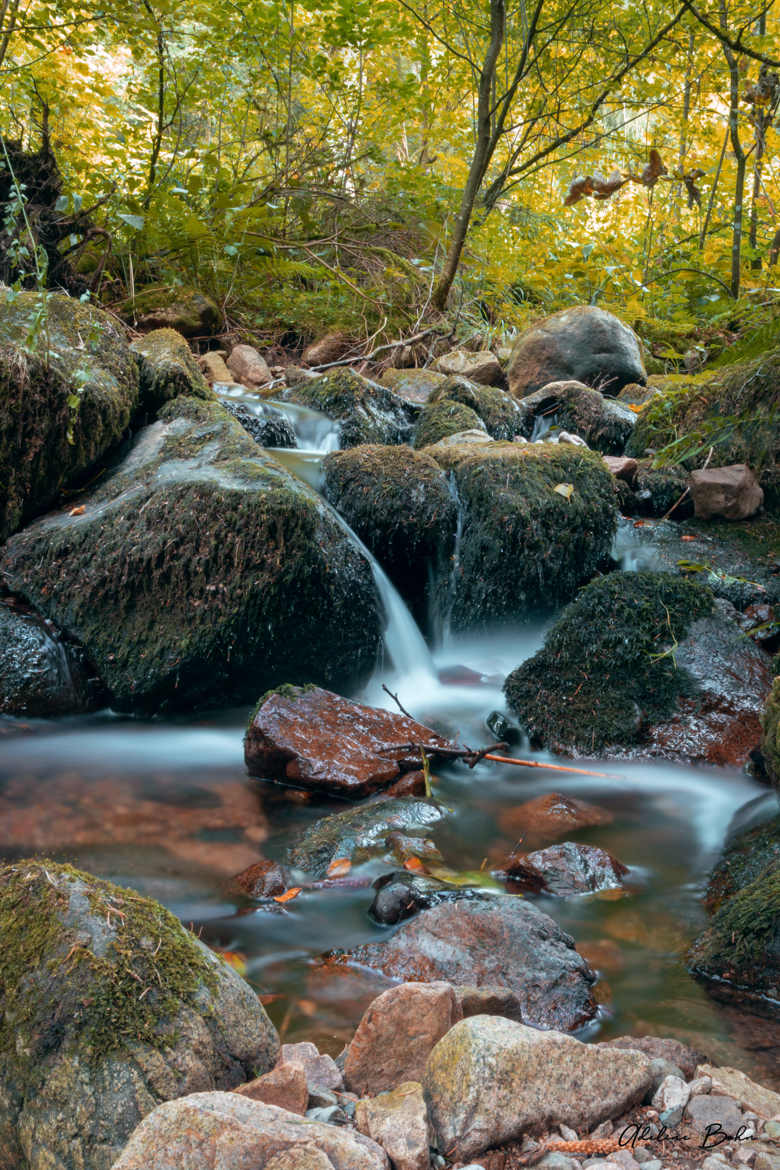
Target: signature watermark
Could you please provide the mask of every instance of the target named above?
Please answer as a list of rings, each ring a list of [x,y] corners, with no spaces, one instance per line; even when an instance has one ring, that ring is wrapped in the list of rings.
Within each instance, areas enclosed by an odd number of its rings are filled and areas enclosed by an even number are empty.
[[[638,1145],[665,1140],[676,1141],[691,1141],[690,1136],[669,1128],[662,1123],[658,1125],[633,1123],[624,1128],[618,1137],[619,1146],[634,1148]],[[702,1134],[696,1135],[699,1140],[699,1148],[703,1149],[714,1148],[724,1143],[748,1140],[754,1137],[753,1126],[742,1125],[733,1133],[729,1133],[718,1123],[708,1124]]]

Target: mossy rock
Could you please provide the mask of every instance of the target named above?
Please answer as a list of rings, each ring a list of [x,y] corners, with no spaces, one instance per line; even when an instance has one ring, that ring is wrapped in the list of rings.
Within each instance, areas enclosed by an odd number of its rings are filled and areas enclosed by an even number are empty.
[[[777,1002],[780,998],[780,861],[774,860],[769,862],[757,877],[724,902],[713,916],[709,926],[694,942],[688,954],[691,973],[706,982],[709,991],[716,997],[732,1000],[757,1014],[776,1018]]]
[[[139,401],[139,375],[136,360],[130,351],[125,337],[108,314],[59,293],[21,292],[4,301],[0,293],[0,542],[52,503],[61,491],[86,474],[120,439],[128,427]]]
[[[625,452],[638,457],[650,450],[656,454],[656,465],[678,463],[688,470],[702,467],[712,446],[710,466],[746,463],[754,470],[765,493],[764,507],[768,512],[780,509],[780,395],[780,349],[774,349],[752,360],[691,376],[668,377],[653,384],[661,392],[640,415]]]
[[[521,620],[533,609],[547,610],[571,599],[578,587],[592,576],[601,562],[608,556],[616,524],[615,496],[611,475],[598,455],[581,448],[550,444],[526,445],[496,442],[484,445],[462,444],[449,449],[430,448],[430,452],[451,473],[462,511],[462,531],[452,585],[451,628],[459,630]]]
[[[318,411],[339,424],[339,439],[342,448],[372,443],[385,445],[404,443],[409,439],[417,408],[380,384],[364,378],[350,368],[329,371],[317,378],[288,387],[278,397]]]
[[[0,969],[0,1167],[8,1170],[109,1170],[135,1127],[158,1103],[196,1091],[231,1088],[273,1067],[280,1041],[254,991],[160,904],[71,867],[30,859],[0,869],[0,927],[3,939]]]
[[[695,621],[711,614],[713,602],[710,590],[670,574],[616,572],[589,583],[565,610],[548,635],[543,649],[509,675],[503,687],[509,704],[534,739],[557,751],[595,754],[612,745],[625,746],[641,742],[646,727],[673,714],[677,697],[691,689],[688,673],[677,667],[672,651]]]
[[[523,433],[524,414],[520,404],[508,393],[496,387],[479,385],[461,378],[450,377],[431,394],[429,400],[431,404],[446,401],[458,402],[470,408],[478,415],[491,438],[498,440],[512,440],[515,436]]]
[[[436,599],[434,595],[448,568],[454,546],[457,521],[457,507],[445,473],[433,458],[404,446],[378,446],[366,445],[330,454],[324,461],[324,494],[377,558],[413,611],[420,625],[424,625]]]
[[[553,381],[520,401],[520,424],[518,432],[527,438],[531,438],[537,418],[548,418],[556,428],[576,433],[591,447],[605,454],[617,455],[622,453],[635,425],[635,416],[629,407],[613,398],[607,398],[599,391],[577,381]]]
[[[770,821],[757,825],[743,832],[727,843],[722,856],[710,875],[705,902],[709,913],[717,911],[725,902],[756,879],[771,862],[780,862],[780,813]]]
[[[143,289],[121,307],[120,314],[140,329],[146,331],[171,328],[185,337],[208,337],[219,331],[222,323],[222,314],[218,306],[211,298],[199,291],[191,288],[166,286]]]
[[[18,612],[0,601],[0,715],[47,717],[84,711],[93,706],[86,673],[78,652],[67,646],[33,614]]]
[[[419,449],[430,446],[451,435],[465,431],[478,430],[487,432],[485,425],[474,409],[457,401],[446,398],[439,401],[427,404],[420,414],[414,434],[414,448]]]
[[[776,677],[767,700],[766,708],[762,718],[762,733],[761,750],[767,772],[776,787],[780,792],[780,677]]]
[[[670,515],[676,522],[693,516],[693,506],[690,496],[686,491],[688,477],[684,469],[675,466],[654,468],[644,459],[638,469],[634,489],[634,499],[631,514],[661,518]]]
[[[446,375],[427,369],[403,369],[389,368],[384,370],[380,378],[381,383],[386,386],[399,396],[414,404],[420,404],[425,403],[436,389],[448,380]]]
[[[83,513],[50,515],[11,539],[4,550],[2,569],[10,586],[85,648],[118,710],[155,710],[254,701],[259,690],[282,681],[313,682],[337,688],[355,684],[372,670],[380,643],[381,620],[370,567],[326,504],[310,489],[263,452],[219,403],[180,397],[165,405],[158,422],[142,430],[126,459],[102,485],[83,499]]]
[[[163,328],[154,330],[133,342],[130,349],[139,357],[141,390],[141,405],[149,415],[154,415],[165,402],[182,395],[201,398],[208,401],[216,397],[209,387],[184,337],[174,329]]]

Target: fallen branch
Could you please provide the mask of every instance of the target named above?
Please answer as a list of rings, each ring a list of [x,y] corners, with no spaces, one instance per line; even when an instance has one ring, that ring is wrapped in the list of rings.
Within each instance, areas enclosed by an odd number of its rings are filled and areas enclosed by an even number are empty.
[[[461,759],[472,768],[483,759],[515,766],[520,766],[578,774],[601,778],[614,779],[614,775],[576,767],[510,757],[494,754],[495,749],[508,747],[505,743],[494,744],[478,751],[468,748],[445,747],[435,744],[424,744],[406,743],[394,745],[384,745],[376,749],[381,754],[388,752],[418,752],[421,756],[421,768],[423,753],[445,759]]]

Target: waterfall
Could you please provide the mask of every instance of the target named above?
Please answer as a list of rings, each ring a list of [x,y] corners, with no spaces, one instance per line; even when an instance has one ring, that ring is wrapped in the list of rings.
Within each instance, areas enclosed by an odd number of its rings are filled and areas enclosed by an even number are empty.
[[[441,638],[442,644],[446,646],[451,639],[451,620],[457,589],[458,577],[460,569],[460,552],[463,528],[463,506],[458,490],[455,475],[452,471],[447,477],[447,486],[456,506],[456,530],[445,604],[442,623]]]

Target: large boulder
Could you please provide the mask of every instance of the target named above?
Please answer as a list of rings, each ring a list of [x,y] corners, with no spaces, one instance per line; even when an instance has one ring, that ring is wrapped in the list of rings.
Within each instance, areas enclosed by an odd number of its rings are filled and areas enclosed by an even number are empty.
[[[89,683],[81,657],[75,649],[67,645],[34,614],[13,609],[0,601],[0,714],[35,717],[45,717],[87,710],[92,705]]]
[[[318,411],[338,423],[340,446],[344,448],[365,444],[396,444],[406,442],[411,434],[416,409],[408,402],[378,383],[368,380],[349,368],[330,371],[316,378],[299,383],[282,391],[277,397]]]
[[[324,494],[377,558],[422,625],[426,622],[436,600],[437,588],[445,575],[454,547],[457,522],[457,506],[445,473],[428,453],[416,452],[405,446],[375,446],[367,445],[329,454],[324,462]]]
[[[419,768],[419,756],[408,748],[410,744],[431,745],[433,757],[437,746],[444,748],[454,746],[433,731],[407,716],[360,704],[318,687],[282,687],[263,695],[247,728],[244,744],[245,762],[250,775],[278,780],[304,788],[318,790],[345,797],[362,797],[390,784],[404,772]]]
[[[492,386],[479,385],[462,378],[450,377],[432,393],[429,400],[431,404],[450,402],[456,402],[474,411],[492,439],[499,440],[510,440],[523,433],[524,414],[521,404],[503,390]],[[424,446],[424,442],[417,442],[417,446]]]
[[[578,306],[554,314],[532,327],[520,336],[514,346],[507,371],[510,391],[515,397],[521,398],[552,382],[576,380],[615,396],[628,383],[645,384],[646,375],[638,339],[631,329],[609,312],[592,306]]]
[[[128,890],[52,862],[22,861],[0,869],[0,920],[3,942],[0,958],[0,1169],[5,1170],[109,1170],[135,1127],[158,1103],[196,1091],[231,1088],[274,1066],[279,1038],[251,988],[160,905]]]
[[[499,894],[488,900],[460,901],[435,906],[402,923],[389,940],[361,945],[344,955],[345,961],[380,971],[387,976],[405,981],[444,981],[459,985],[502,987],[515,992],[520,1003],[524,1021],[537,1027],[573,1030],[594,1017],[596,1006],[590,988],[596,977],[584,959],[576,951],[572,937],[562,931],[552,919],[522,898]]]
[[[544,743],[556,751],[597,753],[616,745],[624,747],[647,739],[648,728],[672,716],[679,695],[692,689],[690,677],[677,663],[675,653],[694,622],[711,614],[714,602],[707,588],[666,574],[620,572],[601,577],[584,588],[553,626],[542,649],[508,676],[504,689],[509,705],[518,715],[535,741]]]
[[[144,429],[126,459],[83,503],[76,514],[52,514],[11,539],[3,552],[2,570],[9,585],[84,647],[120,711],[253,701],[261,688],[283,681],[343,684],[371,670],[380,644],[380,617],[370,567],[327,507],[313,491],[264,454],[220,405],[182,397],[166,405],[158,422]]]
[[[434,1048],[429,1058],[423,1082],[439,1147],[462,1161],[530,1132],[539,1133],[561,1124],[585,1134],[604,1120],[616,1117],[641,1101],[653,1082],[651,1061],[643,1053],[587,1045],[558,1031],[544,1031],[488,1015],[477,1016],[458,1022]]]
[[[139,375],[137,362],[122,331],[107,313],[58,293],[21,292],[12,297],[7,290],[0,297],[0,542],[53,502],[61,490],[79,479],[117,443],[128,427],[139,402]]]
[[[335,1170],[389,1170],[389,1163],[383,1149],[369,1138],[356,1131],[307,1118],[235,1093],[199,1092],[159,1106],[136,1129],[113,1170],[225,1170]]]
[[[549,444],[525,445],[503,442],[483,446],[471,444],[431,448],[429,452],[446,469],[451,471],[462,510],[462,532],[453,572],[451,621],[454,630],[520,619],[532,608],[548,608],[571,599],[579,585],[590,578],[609,553],[617,519],[612,476],[596,454],[579,448]]]
[[[165,402],[182,395],[212,400],[214,396],[185,338],[173,328],[164,328],[154,330],[136,339],[129,348],[137,355],[140,370],[141,404],[148,414],[154,415]]]
[[[518,404],[519,415],[517,432],[528,438],[532,436],[537,419],[545,418],[552,425],[580,436],[588,446],[608,455],[621,454],[635,425],[635,415],[629,408],[612,398],[607,398],[599,391],[577,381],[556,381],[548,384],[522,399]]]
[[[743,463],[729,466],[711,467],[691,472],[689,483],[696,516],[703,519],[719,516],[729,520],[743,520],[754,515],[763,504],[764,494],[750,468]]]

